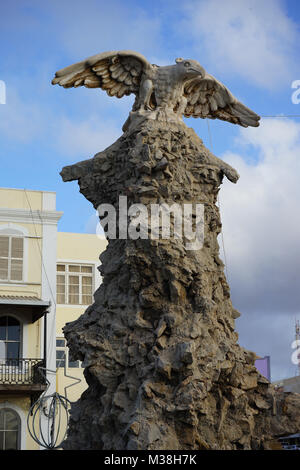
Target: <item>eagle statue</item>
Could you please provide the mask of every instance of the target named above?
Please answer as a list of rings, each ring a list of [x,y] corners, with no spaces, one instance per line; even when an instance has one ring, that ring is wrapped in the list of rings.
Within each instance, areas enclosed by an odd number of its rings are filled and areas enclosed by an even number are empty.
[[[149,63],[145,57],[139,53],[127,50],[100,53],[77,63],[69,66],[56,72],[51,84],[58,84],[66,88],[82,86],[90,88],[102,88],[110,96],[121,98],[125,95],[135,94],[136,98],[130,116],[124,125],[122,130],[127,130],[135,118],[139,117],[171,121],[182,121],[182,116],[186,117],[219,119],[246,127],[250,126],[257,127],[260,119],[258,115],[243,104],[231,93],[227,87],[211,75],[207,74],[205,70],[196,60],[177,58],[174,65],[166,66],[159,66]]]

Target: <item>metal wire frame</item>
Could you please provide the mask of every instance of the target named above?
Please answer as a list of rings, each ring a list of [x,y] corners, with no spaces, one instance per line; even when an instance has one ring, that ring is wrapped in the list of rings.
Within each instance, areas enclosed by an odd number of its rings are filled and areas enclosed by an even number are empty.
[[[33,440],[43,447],[49,450],[60,448],[66,436],[69,422],[69,407],[71,406],[71,402],[67,397],[67,389],[82,381],[80,379],[67,375],[65,364],[64,371],[66,377],[76,380],[76,383],[64,387],[65,393],[65,397],[56,392],[50,395],[46,395],[50,385],[50,382],[47,378],[46,373],[49,372],[55,373],[57,372],[40,366],[38,369],[43,376],[47,384],[47,388],[39,398],[31,407],[27,417],[27,426],[29,433]],[[42,429],[42,413],[48,418],[47,435],[45,436]],[[60,433],[62,422],[62,413],[65,413],[66,420],[64,421],[65,427],[65,431],[59,441]],[[38,438],[36,427],[37,423],[36,421],[38,415],[38,426],[39,436]],[[50,401],[50,403],[47,410],[47,402]],[[31,419],[31,426],[30,423],[30,417]]]
[[[33,440],[43,447],[50,450],[59,448],[66,437],[69,420],[69,412],[68,408],[72,403],[66,398],[56,392],[50,395],[43,395],[33,404],[27,417],[27,426],[29,433]],[[42,419],[43,413],[48,419],[46,434],[43,432]],[[61,437],[61,431],[63,412],[65,415],[65,431]],[[38,427],[36,420],[38,417]],[[49,401],[49,405],[47,406],[48,401]],[[30,417],[31,419],[31,426],[30,423]],[[37,429],[39,435],[37,435]]]

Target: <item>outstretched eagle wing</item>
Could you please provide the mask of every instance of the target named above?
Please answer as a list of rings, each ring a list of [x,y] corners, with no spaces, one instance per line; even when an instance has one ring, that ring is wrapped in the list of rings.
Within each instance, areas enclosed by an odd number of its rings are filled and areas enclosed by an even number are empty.
[[[205,74],[203,78],[198,77],[187,82],[184,88],[184,95],[187,99],[187,103],[184,112],[184,117],[195,117],[226,120],[231,123],[238,124],[244,127],[252,126],[255,127],[259,126],[260,116],[241,103],[229,90],[226,86],[209,74]]]
[[[152,66],[142,54],[128,50],[120,51],[113,51],[101,53],[90,57],[81,62],[69,66],[56,72],[54,79],[52,80],[52,84],[58,84],[66,88],[73,87],[84,86],[90,88],[100,88],[106,91],[109,96],[115,96],[119,98],[132,93],[138,93],[143,72],[150,70]]]

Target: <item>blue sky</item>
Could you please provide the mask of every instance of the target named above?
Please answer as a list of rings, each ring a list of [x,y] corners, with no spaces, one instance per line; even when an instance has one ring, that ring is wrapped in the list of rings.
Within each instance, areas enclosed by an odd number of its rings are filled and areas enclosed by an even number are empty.
[[[241,101],[260,115],[300,115],[300,106],[292,103],[292,82],[300,79],[300,3],[296,0],[170,0],[160,1],[44,0],[11,0],[0,5],[0,80],[5,81],[7,93],[6,104],[0,106],[0,132],[1,186],[31,189],[57,191],[57,209],[65,212],[59,224],[59,231],[82,232],[95,230],[95,211],[79,192],[76,183],[63,183],[59,175],[63,166],[88,158],[109,145],[121,135],[121,128],[133,103],[133,97],[110,98],[102,91],[82,88],[66,90],[50,84],[55,71],[94,54],[109,50],[132,49],[144,54],[149,61],[161,65],[173,64],[176,57],[197,59],[208,72],[224,83]],[[225,181],[220,194],[228,277],[231,287],[233,303],[243,314],[237,323],[241,344],[261,355],[271,354],[272,376],[274,380],[294,375],[295,367],[290,360],[295,318],[300,318],[299,275],[299,224],[300,118],[286,118],[263,118],[259,129],[243,129],[222,121],[209,121],[214,154],[232,164],[242,176],[236,186]],[[210,146],[207,121],[189,119],[185,121]]]

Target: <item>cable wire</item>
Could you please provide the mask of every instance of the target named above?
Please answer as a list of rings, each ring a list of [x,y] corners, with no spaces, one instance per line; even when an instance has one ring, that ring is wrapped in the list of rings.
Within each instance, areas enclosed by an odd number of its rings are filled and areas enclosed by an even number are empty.
[[[226,276],[229,283],[228,266],[227,259],[226,255],[224,239],[223,230],[221,230],[221,235],[222,245],[224,256]],[[212,137],[209,121],[209,119],[206,119],[207,123],[209,139],[211,150],[211,152],[213,152]],[[217,196],[217,201],[220,214],[221,216],[221,210],[219,192]]]
[[[300,116],[300,115],[295,114],[297,115],[260,115],[261,117],[266,118],[290,118],[295,117],[299,118]]]
[[[41,259],[42,267],[44,271],[50,292],[51,297],[55,308],[55,313],[56,311],[56,300],[53,293],[51,285],[46,269],[43,258],[42,249],[38,240],[37,239],[37,243]],[[34,230],[36,237],[38,237],[32,209],[26,189],[24,187],[24,191],[29,207],[34,228]],[[48,348],[47,350],[48,358],[52,352],[53,344],[52,346],[53,340],[53,329],[51,329],[50,340],[49,344],[47,346]],[[43,222],[41,216],[40,211],[38,211],[38,214],[41,221],[41,225],[43,226]],[[42,238],[41,241],[42,243]]]

